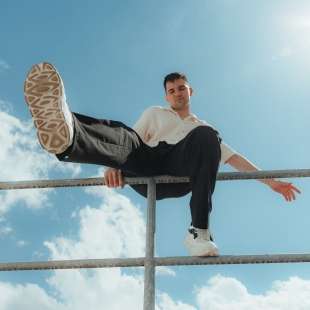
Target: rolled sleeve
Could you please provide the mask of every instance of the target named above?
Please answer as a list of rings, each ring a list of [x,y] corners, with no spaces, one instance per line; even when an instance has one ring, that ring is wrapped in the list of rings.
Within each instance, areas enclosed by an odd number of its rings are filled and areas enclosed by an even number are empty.
[[[237,152],[227,144],[223,142],[222,141],[220,145],[221,149],[221,158],[220,162],[223,164],[225,164],[229,158],[235,154],[237,154]]]

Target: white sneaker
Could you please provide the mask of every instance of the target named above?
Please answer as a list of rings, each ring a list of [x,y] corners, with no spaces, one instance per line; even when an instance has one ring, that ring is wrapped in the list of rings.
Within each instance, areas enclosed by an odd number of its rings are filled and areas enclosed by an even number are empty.
[[[219,254],[218,248],[214,242],[209,230],[207,229],[200,229],[192,227],[188,230],[188,231],[187,235],[184,241],[184,243],[187,249],[191,256],[218,256]]]
[[[72,115],[66,102],[66,99],[64,87],[61,77],[54,66],[45,62],[33,66],[27,75],[24,85],[24,91],[25,99],[29,107],[37,132],[40,144],[50,153],[59,154],[63,152],[73,143],[73,130],[74,132]]]

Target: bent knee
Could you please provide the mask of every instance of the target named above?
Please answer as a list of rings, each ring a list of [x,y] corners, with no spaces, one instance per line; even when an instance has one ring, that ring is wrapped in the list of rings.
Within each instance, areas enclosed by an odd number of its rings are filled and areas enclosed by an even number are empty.
[[[199,126],[195,128],[194,128],[191,133],[193,137],[199,141],[204,142],[209,141],[215,143],[221,143],[222,140],[220,136],[219,135],[218,131],[213,128],[209,126]]]

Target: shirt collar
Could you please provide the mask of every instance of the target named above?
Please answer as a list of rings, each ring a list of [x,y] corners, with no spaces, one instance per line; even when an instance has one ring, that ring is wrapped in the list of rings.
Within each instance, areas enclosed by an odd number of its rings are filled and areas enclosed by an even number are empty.
[[[185,120],[198,121],[198,120],[197,116],[193,113],[191,113],[182,120]],[[168,107],[164,107],[164,109],[165,109],[172,112],[178,116],[179,117],[178,113],[175,111],[169,106]]]

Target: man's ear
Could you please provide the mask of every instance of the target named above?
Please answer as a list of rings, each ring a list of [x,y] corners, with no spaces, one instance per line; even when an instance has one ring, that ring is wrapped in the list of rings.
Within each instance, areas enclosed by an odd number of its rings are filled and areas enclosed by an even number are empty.
[[[194,92],[192,88],[191,87],[189,88],[190,92],[190,96],[192,96],[193,92]]]

